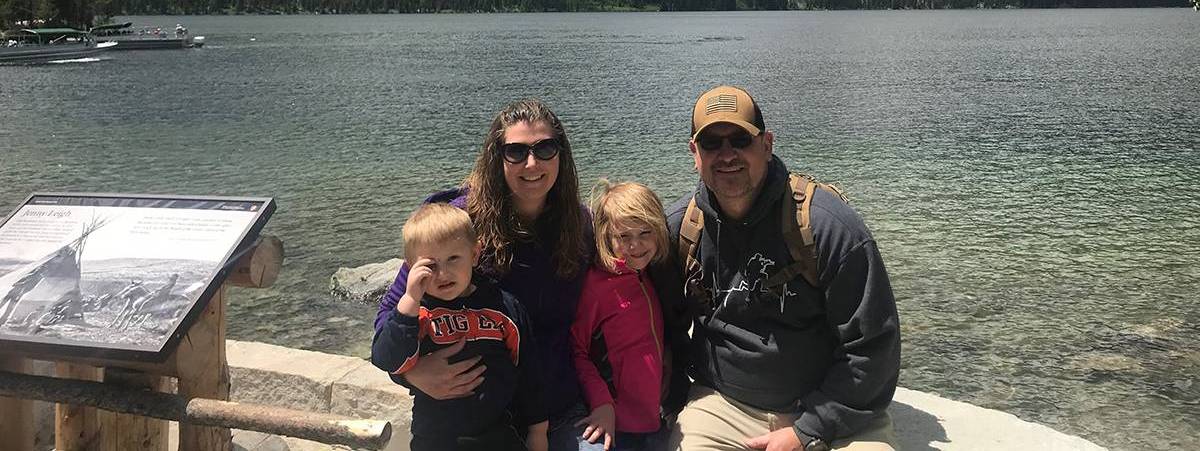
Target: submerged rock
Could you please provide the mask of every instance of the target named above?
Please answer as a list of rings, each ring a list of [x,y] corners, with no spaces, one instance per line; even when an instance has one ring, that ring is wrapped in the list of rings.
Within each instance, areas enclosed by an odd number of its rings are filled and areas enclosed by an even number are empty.
[[[1136,359],[1129,356],[1104,352],[1089,352],[1073,358],[1071,364],[1072,367],[1084,370],[1095,371],[1120,372],[1140,372],[1144,370],[1143,365]]]
[[[338,298],[364,303],[375,303],[382,296],[396,276],[404,259],[395,258],[385,262],[368,264],[353,268],[339,268],[332,276],[330,282],[330,290],[332,295]]]

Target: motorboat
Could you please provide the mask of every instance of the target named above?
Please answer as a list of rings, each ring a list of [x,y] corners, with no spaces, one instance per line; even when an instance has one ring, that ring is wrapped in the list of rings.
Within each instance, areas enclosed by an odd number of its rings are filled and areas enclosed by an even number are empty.
[[[30,63],[77,59],[92,57],[103,51],[116,47],[118,43],[98,43],[89,32],[68,28],[30,28],[6,31],[0,34],[0,63]]]
[[[178,23],[172,32],[167,32],[161,27],[148,26],[134,27],[132,21],[124,23],[103,25],[95,27],[90,30],[99,42],[116,42],[121,44],[113,49],[116,50],[182,49],[183,48],[202,47],[204,42],[204,36],[192,36],[187,29]]]

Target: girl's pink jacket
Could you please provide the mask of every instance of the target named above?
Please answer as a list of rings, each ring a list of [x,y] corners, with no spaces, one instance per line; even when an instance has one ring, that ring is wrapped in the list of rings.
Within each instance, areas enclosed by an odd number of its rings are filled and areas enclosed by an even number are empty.
[[[609,403],[613,404],[617,431],[641,433],[658,431],[660,424],[661,389],[663,378],[664,328],[660,304],[649,277],[626,267],[623,261],[617,261],[617,273],[610,272],[605,268],[593,265],[586,276],[572,329],[572,348],[576,370],[585,398],[592,409]],[[612,382],[615,388],[615,399],[589,355],[592,339],[597,331],[601,333],[607,348],[607,359],[612,368]]]

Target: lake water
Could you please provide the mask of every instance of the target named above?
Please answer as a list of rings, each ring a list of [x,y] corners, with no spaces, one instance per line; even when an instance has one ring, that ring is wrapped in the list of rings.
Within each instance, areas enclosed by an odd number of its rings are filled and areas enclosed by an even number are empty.
[[[504,102],[523,97],[542,97],[561,115],[572,139],[584,187],[601,175],[644,181],[672,200],[695,182],[686,148],[690,107],[697,93],[720,82],[746,86],[759,100],[781,156],[794,168],[843,185],[872,228],[888,264],[900,308],[904,345],[901,385],[1008,412],[1117,449],[1200,450],[1200,312],[1195,308],[1200,280],[1200,15],[1188,9],[1070,10],[601,14],[157,17],[118,18],[168,28],[181,21],[209,43],[201,50],[111,53],[92,63],[0,68],[0,211],[8,212],[33,191],[131,192],[274,196],[280,204],[266,231],[282,237],[288,254],[279,282],[269,290],[234,290],[230,308],[229,336],[337,353],[367,355],[375,308],[333,300],[327,293],[329,276],[340,266],[355,266],[399,255],[401,221],[425,193],[457,184],[467,172],[490,118]]]

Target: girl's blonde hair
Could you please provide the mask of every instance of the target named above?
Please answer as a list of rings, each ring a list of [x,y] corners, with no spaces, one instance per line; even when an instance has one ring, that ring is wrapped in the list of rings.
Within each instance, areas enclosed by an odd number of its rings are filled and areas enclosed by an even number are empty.
[[[402,228],[405,259],[409,264],[413,264],[418,256],[412,252],[417,247],[439,246],[461,238],[472,245],[476,243],[476,234],[470,218],[466,212],[449,204],[439,203],[422,204],[418,209],[413,212]]]
[[[602,177],[591,190],[591,205],[597,253],[597,263],[611,271],[616,271],[617,254],[612,247],[613,229],[617,221],[639,221],[649,226],[654,236],[657,249],[651,263],[661,262],[667,256],[669,241],[666,221],[661,201],[650,189],[641,184],[633,182],[623,182],[613,183]]]

